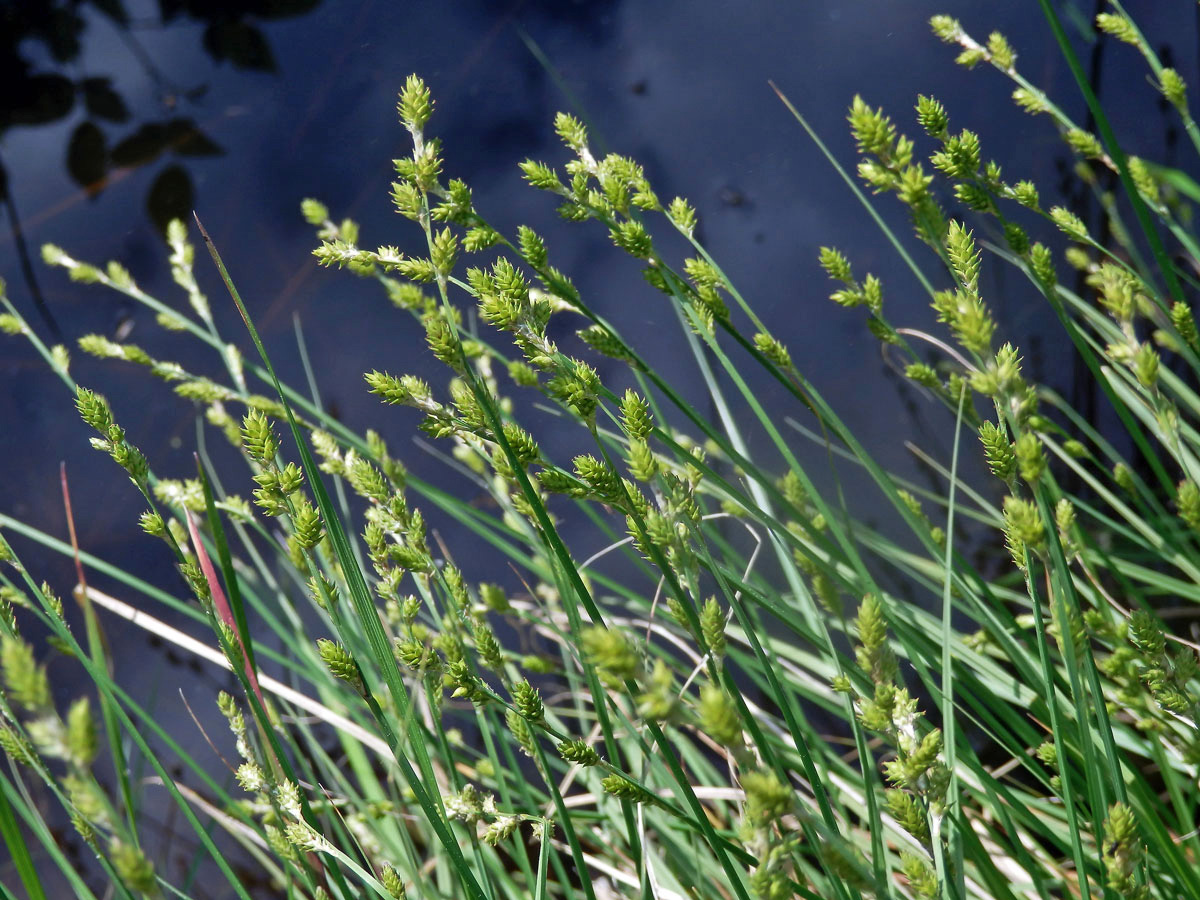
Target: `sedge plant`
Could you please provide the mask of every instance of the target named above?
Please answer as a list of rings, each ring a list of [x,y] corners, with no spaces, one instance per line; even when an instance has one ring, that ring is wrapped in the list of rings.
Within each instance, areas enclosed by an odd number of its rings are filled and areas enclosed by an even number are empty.
[[[411,76],[397,106],[413,151],[397,161],[390,199],[424,244],[418,253],[367,244],[357,224],[308,199],[301,212],[318,233],[317,261],[375,281],[445,376],[435,384],[402,370],[364,373],[382,417],[420,429],[455,474],[461,493],[413,476],[375,430],[359,435],[324,408],[315,387],[283,384],[203,223],[172,222],[166,238],[181,304],[146,295],[118,263],[95,266],[47,245],[45,262],[153,309],[162,327],[187,333],[214,351],[217,375],[195,372],[138,346],[85,335],[81,351],[141,368],[169,385],[242,460],[244,471],[217,471],[201,453],[194,477],[162,478],[119,423],[123,403],[74,383],[67,349],[47,346],[5,297],[2,330],[31,341],[71,395],[97,449],[111,456],[146,502],[141,527],[177,564],[179,584],[152,587],[110,560],[0,514],[0,747],[0,829],[17,880],[3,891],[42,899],[50,870],[82,897],[193,896],[155,865],[137,794],[164,790],[192,831],[208,895],[254,896],[228,860],[233,846],[260,871],[273,897],[496,898],[1153,898],[1200,897],[1196,646],[1176,623],[1200,597],[1200,338],[1190,304],[1198,250],[1187,204],[1200,190],[1185,174],[1123,152],[1048,2],[1042,6],[1097,123],[1091,134],[1021,73],[1014,48],[999,32],[979,41],[946,15],[931,24],[967,68],[987,66],[1014,83],[1014,101],[1056,130],[1115,225],[1100,238],[1070,209],[1043,206],[1033,181],[1006,175],[933,96],[917,98],[913,139],[884,111],[856,96],[847,117],[860,154],[856,179],[829,158],[867,208],[899,202],[918,242],[887,231],[946,329],[935,337],[890,319],[880,279],[855,267],[853,249],[820,249],[835,308],[857,309],[930,404],[941,406],[953,439],[949,457],[922,456],[942,489],[918,486],[882,468],[696,237],[697,215],[685,198],[662,199],[632,158],[596,155],[579,119],[557,115],[565,160],[521,162],[521,174],[572,227],[601,229],[676,314],[711,415],[657,369],[651,347],[610,323],[555,264],[552,235],[494,228],[465,183],[445,174],[429,89]],[[139,624],[229,674],[234,689],[211,699],[234,744],[233,782],[168,731],[110,673],[106,635]],[[1049,387],[1031,380],[981,284],[985,266],[1015,270],[1046,300],[1120,425],[1120,435],[1101,431]],[[1184,83],[1115,1],[1095,24],[1149,74],[1200,152]],[[809,439],[874,488],[902,534],[863,521],[797,447]],[[19,559],[27,540],[76,558],[81,622]],[[249,343],[220,334],[196,272],[199,245],[243,318]],[[93,690],[58,706],[43,663],[51,652],[71,656]],[[94,873],[77,874],[45,816],[54,803],[96,860]],[[539,428],[572,435],[580,451],[559,459],[543,450]],[[493,556],[441,541],[437,521],[453,521]],[[161,621],[164,608],[207,626],[202,641]],[[1075,292],[1060,279],[1059,238],[1087,290]],[[87,569],[116,578],[127,597],[88,587]],[[751,382],[766,377],[788,408],[767,407]],[[967,456],[986,461],[987,484],[959,476]],[[579,533],[602,536],[603,551],[584,557]],[[991,548],[987,567],[962,546]]]

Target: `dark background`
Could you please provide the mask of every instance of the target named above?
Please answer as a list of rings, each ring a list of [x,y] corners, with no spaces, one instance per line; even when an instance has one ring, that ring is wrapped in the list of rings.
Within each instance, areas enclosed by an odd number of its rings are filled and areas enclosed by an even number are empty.
[[[917,93],[934,93],[951,111],[951,128],[972,127],[1011,180],[1033,177],[1051,202],[1065,161],[1051,124],[1013,109],[1010,82],[988,67],[967,73],[927,30],[930,14],[950,11],[981,41],[995,27],[1014,41],[1020,69],[1082,123],[1086,112],[1035,3],[934,2],[397,4],[385,2],[125,3],[126,25],[103,12],[110,3],[5,5],[9,85],[25,85],[29,102],[0,118],[0,157],[7,180],[0,263],[10,298],[50,343],[38,296],[70,347],[81,333],[128,331],[128,339],[215,375],[221,371],[212,354],[187,357],[192,341],[161,333],[150,312],[100,288],[74,284],[39,261],[40,244],[52,242],[90,263],[119,259],[150,294],[180,304],[155,220],[195,207],[206,222],[283,372],[299,383],[291,317],[300,315],[325,397],[353,427],[379,426],[405,460],[412,417],[380,409],[360,384],[365,368],[437,372],[410,320],[390,310],[375,285],[314,267],[312,231],[297,214],[300,198],[311,195],[362,222],[363,243],[411,245],[417,231],[389,207],[390,160],[409,151],[394,111],[396,91],[411,71],[428,80],[438,105],[429,130],[444,139],[447,175],[468,181],[483,212],[504,229],[528,222],[547,236],[555,264],[572,275],[592,305],[648,347],[668,375],[691,372],[672,312],[597,228],[559,223],[551,199],[523,185],[515,163],[528,156],[560,166],[566,155],[551,130],[553,111],[567,107],[587,118],[596,144],[642,161],[660,197],[682,194],[696,205],[710,251],[866,445],[884,452],[914,432],[911,411],[880,379],[887,369],[860,316],[829,304],[830,284],[814,261],[822,243],[846,250],[858,271],[880,274],[893,323],[933,328],[927,298],[767,84],[774,79],[851,170],[856,160],[844,113],[855,92],[890,111],[904,132],[919,136],[911,112]],[[62,533],[56,462],[65,458],[74,477],[83,543],[98,553],[128,554],[138,499],[103,457],[91,451],[60,387],[23,340],[0,343],[0,446],[8,476],[0,480],[0,509]],[[190,474],[193,413],[133,366],[92,360],[75,351],[74,376],[110,396],[119,419],[162,476]],[[1166,162],[1163,116],[1134,49],[1109,41],[1097,84],[1129,149]],[[989,284],[988,301],[1034,365],[1064,371],[1065,342],[1032,292],[1012,278]],[[1188,83],[1195,81],[1195,7],[1182,1],[1133,3],[1131,11],[1154,42],[1170,41]],[[247,347],[240,322],[205,257],[196,265],[223,334]],[[891,197],[880,204],[905,239],[911,232]],[[534,40],[562,78],[556,84],[521,36]],[[1092,3],[1066,3],[1067,22],[1089,20]],[[13,224],[18,222],[31,264],[26,270]],[[13,107],[26,93],[6,90]]]
[[[627,153],[643,164],[660,198],[683,194],[697,206],[706,245],[819,390],[883,463],[918,478],[905,439],[948,459],[953,423],[891,372],[859,314],[829,303],[830,285],[815,261],[820,245],[840,246],[861,274],[882,276],[890,321],[940,332],[917,283],[767,84],[770,78],[787,94],[849,169],[856,163],[844,113],[855,92],[884,107],[928,155],[911,112],[918,92],[937,95],[951,113],[951,129],[972,128],[1010,181],[1032,177],[1052,203],[1067,164],[1052,124],[1014,109],[1011,83],[988,66],[967,73],[927,28],[930,14],[949,12],[979,41],[998,28],[1016,45],[1019,69],[1082,124],[1086,111],[1034,0],[1000,4],[978,0],[812,0],[803,3],[661,2],[200,2],[139,0],[71,3],[0,3],[0,160],[5,178],[0,264],[10,299],[49,343],[55,327],[73,351],[73,377],[108,396],[120,421],[163,478],[194,475],[195,416],[191,407],[136,366],[87,358],[73,346],[80,334],[122,332],[155,355],[220,378],[220,362],[187,339],[161,332],[149,310],[41,265],[39,247],[49,241],[88,262],[121,261],[145,291],[181,308],[184,298],[171,281],[158,224],[172,211],[199,210],[286,380],[302,385],[292,319],[299,315],[325,400],[356,430],[376,427],[410,469],[449,487],[462,484],[413,443],[415,416],[380,406],[363,388],[362,371],[377,367],[446,381],[411,319],[391,309],[376,284],[315,267],[312,230],[299,216],[299,200],[310,195],[362,223],[362,244],[415,246],[416,226],[394,214],[387,198],[393,159],[410,151],[395,114],[395,95],[410,71],[425,77],[438,104],[428,131],[444,139],[446,174],[471,184],[479,209],[506,232],[528,223],[548,238],[552,262],[572,277],[590,304],[703,402],[673,312],[599,228],[561,223],[550,198],[523,185],[515,164],[529,156],[559,167],[567,156],[550,128],[554,111],[571,108],[592,126],[594,148]],[[67,461],[81,546],[177,593],[181,589],[164,548],[136,528],[141,499],[107,457],[92,450],[67,394],[22,338],[0,341],[0,510],[64,538],[57,463]],[[1195,172],[1194,160],[1179,158],[1137,51],[1111,41],[1096,56],[1086,25],[1103,4],[1058,3],[1127,150]],[[1074,356],[1047,308],[1023,280],[985,264],[985,294],[1005,333],[1020,344],[1033,373],[1071,392]],[[126,638],[117,680],[155,686],[163,714],[187,729],[175,687],[208,704],[212,675],[180,671],[140,637]],[[1169,42],[1173,63],[1196,88],[1196,5],[1184,0],[1147,0],[1125,4],[1156,47]],[[251,352],[238,318],[201,248],[196,267],[224,336]],[[70,562],[12,539],[36,570],[66,595],[74,581]],[[926,270],[936,270],[890,197],[880,205]],[[466,569],[471,580],[515,580],[501,562],[475,553]],[[764,382],[753,381],[769,410],[800,416]],[[538,434],[552,452],[573,446],[576,434]],[[852,502],[870,518],[874,499],[851,482]],[[572,546],[581,559],[602,546],[589,533]],[[802,456],[824,466],[823,453],[796,437]],[[250,484],[235,471],[226,487],[248,495]],[[539,47],[558,77],[536,59],[526,40]],[[454,546],[455,528],[430,515]],[[754,438],[769,467],[775,454]],[[1056,240],[1047,227],[1032,237]]]

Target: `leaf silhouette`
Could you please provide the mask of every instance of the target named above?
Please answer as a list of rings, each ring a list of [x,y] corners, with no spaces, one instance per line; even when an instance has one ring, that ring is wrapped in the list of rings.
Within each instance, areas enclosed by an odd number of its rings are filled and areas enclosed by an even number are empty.
[[[203,41],[205,49],[218,61],[228,60],[237,68],[272,72],[276,71],[276,64],[266,38],[258,28],[241,21],[212,23],[205,31]]]
[[[168,135],[166,127],[160,123],[148,123],[138,128],[135,132],[119,142],[112,149],[112,161],[119,166],[136,166],[143,165],[153,160],[167,148]]]
[[[181,156],[214,156],[223,154],[223,149],[200,130],[194,121],[190,119],[176,118],[165,123],[167,144],[170,151]]]
[[[148,213],[161,233],[165,233],[168,223],[173,219],[186,219],[194,207],[194,192],[191,178],[183,167],[178,165],[172,165],[163,169],[156,178],[148,193],[146,203]]]
[[[55,73],[16,78],[7,83],[0,92],[0,128],[15,126],[36,126],[59,120],[69,114],[74,107],[76,95],[75,84],[69,79]]]
[[[129,120],[130,113],[123,99],[112,87],[110,78],[105,77],[95,77],[82,80],[80,86],[86,108],[91,116],[108,121],[120,123]]]
[[[213,156],[223,154],[223,149],[202,132],[192,119],[177,118],[159,123],[147,123],[117,144],[112,151],[112,159],[116,165],[133,167],[146,164],[164,153],[172,153],[182,156]]]
[[[85,189],[90,197],[98,195],[103,189],[106,179],[108,166],[106,137],[103,132],[94,122],[88,120],[79,124],[74,130],[68,143],[66,165],[69,174],[76,183]]]

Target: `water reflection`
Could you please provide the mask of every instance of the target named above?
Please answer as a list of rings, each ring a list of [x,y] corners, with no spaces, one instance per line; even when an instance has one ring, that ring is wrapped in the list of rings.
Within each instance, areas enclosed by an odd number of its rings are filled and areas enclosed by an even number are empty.
[[[145,192],[145,210],[160,232],[170,219],[186,216],[195,205],[195,190],[186,163],[189,158],[219,155],[223,151],[185,111],[203,100],[208,88],[204,82],[183,86],[145,50],[141,37],[151,29],[200,28],[199,43],[213,59],[243,70],[275,72],[276,62],[269,40],[259,23],[301,15],[317,6],[321,0],[273,0],[217,3],[159,0],[156,19],[132,18],[122,0],[28,0],[0,5],[0,148],[11,129],[43,127],[72,117],[78,120],[66,141],[64,165],[71,179],[89,198],[100,194],[112,179],[132,169],[154,165],[156,174]],[[88,39],[101,22],[113,28],[158,95],[161,118],[148,121],[152,109],[135,118],[109,72],[92,72],[83,62]],[[42,320],[58,340],[63,331],[41,292],[18,211],[20,171],[12,171],[0,157],[0,199],[5,203],[25,282]]]

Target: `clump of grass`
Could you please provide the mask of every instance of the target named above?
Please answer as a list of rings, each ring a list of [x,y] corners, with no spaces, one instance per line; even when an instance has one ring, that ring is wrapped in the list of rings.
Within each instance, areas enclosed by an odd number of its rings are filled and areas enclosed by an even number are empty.
[[[437,385],[403,372],[368,371],[364,387],[435,441],[464,480],[458,495],[412,477],[376,432],[354,433],[305,392],[281,383],[216,247],[197,227],[255,346],[248,360],[219,333],[193,270],[195,249],[183,222],[168,229],[171,266],[188,308],[146,296],[118,263],[98,268],[48,246],[45,261],[152,307],[165,327],[189,332],[217,352],[222,376],[193,372],[138,347],[87,335],[81,350],[143,367],[173,387],[242,456],[250,499],[225,492],[204,456],[194,477],[161,478],[120,424],[121,407],[73,382],[65,349],[46,347],[5,298],[2,328],[30,339],[73,395],[81,417],[147,502],[141,526],[175,558],[190,600],[175,597],[4,515],[6,532],[55,547],[210,628],[207,645],[80,581],[85,635],[2,538],[0,743],[13,766],[0,776],[0,830],[28,895],[45,897],[34,855],[48,859],[81,896],[94,896],[46,827],[34,788],[60,804],[120,896],[189,895],[151,865],[129,775],[132,756],[153,768],[232,896],[250,896],[226,858],[235,843],[289,896],[604,897],[1198,897],[1196,647],[1166,627],[1160,613],[1197,600],[1200,479],[1196,455],[1200,343],[1188,299],[1196,283],[1174,260],[1197,258],[1182,174],[1124,154],[1082,79],[1100,134],[1087,134],[1019,73],[1015,51],[999,33],[979,43],[952,18],[936,16],[932,27],[968,68],[987,63],[1016,83],[1015,102],[1057,126],[1085,176],[1107,167],[1126,188],[1124,204],[1106,198],[1115,242],[1101,242],[1072,211],[1042,206],[1036,184],[1008,178],[932,96],[917,99],[918,145],[883,111],[856,97],[848,111],[863,183],[907,208],[926,263],[902,250],[948,334],[935,339],[889,319],[883,283],[835,247],[819,252],[838,306],[865,309],[869,330],[892,347],[955,437],[949,459],[927,459],[944,489],[924,490],[883,470],[696,238],[696,214],[685,198],[660,199],[637,162],[616,153],[597,159],[581,122],[563,113],[555,119],[566,162],[523,161],[520,171],[572,223],[603,229],[676,313],[716,416],[706,415],[656,369],[653,348],[601,317],[554,262],[552,241],[524,226],[508,236],[492,225],[464,182],[445,176],[429,90],[414,75],[400,92],[399,113],[413,152],[397,162],[392,202],[425,240],[419,253],[365,244],[356,225],[309,199],[301,212],[318,231],[318,261],[375,280],[445,370]],[[229,668],[240,690],[214,698],[234,740],[233,793],[110,678],[98,605]],[[1123,425],[1132,456],[1027,373],[981,285],[983,266],[1012,266],[1045,297]],[[803,433],[872,482],[908,533],[884,534],[852,515],[826,474],[806,468],[793,446]],[[1116,5],[1097,25],[1142,52],[1160,89],[1196,140],[1183,86]],[[49,648],[75,656],[97,697],[57,709],[39,659]],[[550,458],[532,421],[534,403],[550,406],[581,448],[571,459]],[[436,521],[456,521],[519,573],[519,581],[436,537]],[[1007,550],[1000,571],[982,572],[959,550],[966,520],[977,543]],[[1085,273],[1085,297],[1060,283],[1051,234],[1068,239],[1067,262]],[[753,369],[777,383],[791,408],[767,408],[748,382]],[[995,481],[969,485],[957,475],[962,453],[983,457]],[[567,533],[581,523],[605,539],[606,550],[584,559]],[[92,774],[101,746],[114,756],[116,792]],[[681,261],[662,252],[664,230],[692,248]],[[30,622],[51,634],[45,652],[29,643]],[[484,509],[462,498],[480,491],[494,502]],[[898,578],[921,602],[898,599]],[[578,340],[554,340],[571,321]]]

